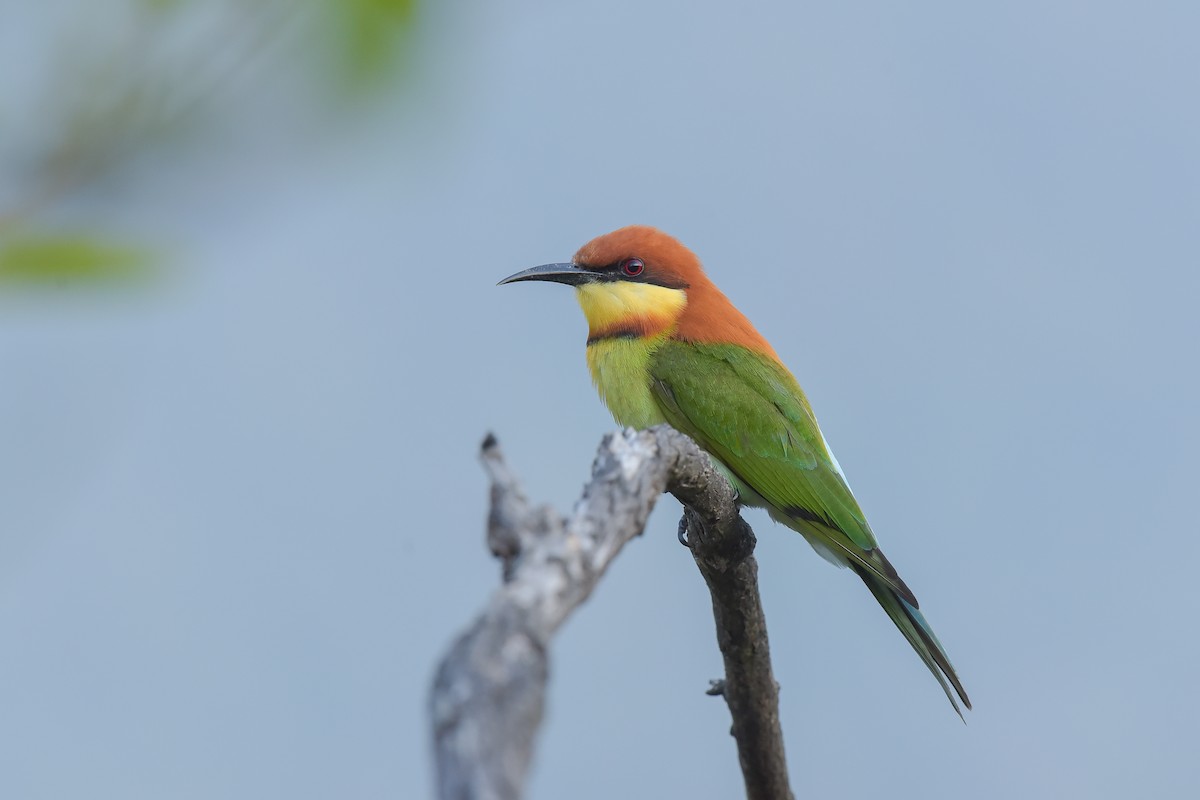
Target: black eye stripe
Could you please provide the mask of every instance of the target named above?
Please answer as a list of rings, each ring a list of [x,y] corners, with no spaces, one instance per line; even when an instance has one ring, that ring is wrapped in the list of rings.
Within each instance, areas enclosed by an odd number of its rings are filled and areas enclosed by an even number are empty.
[[[675,289],[689,289],[689,284],[676,276],[651,267],[643,259],[636,257],[628,257],[609,263],[603,267],[595,268],[600,276],[599,280],[614,281],[628,281],[644,283]]]
[[[643,273],[645,269],[645,264],[640,258],[627,258],[620,262],[619,267],[622,273],[626,276],[631,277],[635,277]]]

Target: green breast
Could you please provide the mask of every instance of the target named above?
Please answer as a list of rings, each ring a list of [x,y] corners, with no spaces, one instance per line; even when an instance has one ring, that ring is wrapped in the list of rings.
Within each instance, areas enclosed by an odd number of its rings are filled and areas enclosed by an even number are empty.
[[[649,361],[652,354],[663,341],[665,336],[631,338],[617,337],[593,342],[587,347],[587,361],[594,382],[602,399],[618,423],[624,426],[643,429],[666,421],[649,388]]]

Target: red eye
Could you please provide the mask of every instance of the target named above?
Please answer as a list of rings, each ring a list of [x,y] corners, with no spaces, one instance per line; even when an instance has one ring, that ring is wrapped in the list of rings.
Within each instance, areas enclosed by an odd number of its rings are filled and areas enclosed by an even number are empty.
[[[644,262],[638,258],[628,258],[621,262],[620,268],[625,275],[631,277],[635,277],[641,274],[645,268]]]

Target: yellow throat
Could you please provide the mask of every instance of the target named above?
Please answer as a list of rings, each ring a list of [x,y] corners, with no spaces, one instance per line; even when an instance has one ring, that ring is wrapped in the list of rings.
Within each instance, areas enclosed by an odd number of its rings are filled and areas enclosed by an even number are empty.
[[[583,284],[577,287],[577,298],[589,324],[589,341],[616,336],[648,336],[663,332],[674,326],[687,303],[686,291],[645,283],[622,281],[607,281]]]
[[[687,302],[685,291],[649,284],[616,281],[584,284],[577,287],[577,296],[589,324],[587,359],[590,373],[603,401],[619,424],[640,429],[666,422],[650,390],[649,360],[656,349],[671,333]]]

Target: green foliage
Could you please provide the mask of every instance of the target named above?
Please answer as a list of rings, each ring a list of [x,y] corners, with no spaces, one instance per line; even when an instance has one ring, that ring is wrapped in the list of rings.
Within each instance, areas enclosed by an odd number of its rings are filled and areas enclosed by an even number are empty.
[[[343,34],[344,61],[347,77],[354,88],[368,88],[384,79],[394,65],[398,52],[398,45],[415,24],[418,0],[328,0],[330,9],[336,16]]]
[[[152,255],[146,250],[79,234],[9,237],[0,240],[0,285],[103,285],[141,281],[152,276]]]
[[[326,76],[332,75],[337,99],[379,97],[381,88],[398,73],[417,21],[419,0],[242,0],[220,4],[216,15],[206,13],[204,0],[118,0],[131,11],[126,28],[63,60],[69,79],[63,85],[48,83],[47,95],[58,98],[52,135],[33,160],[26,187],[18,187],[10,207],[0,207],[0,292],[15,286],[123,286],[152,276],[155,259],[144,248],[90,234],[45,230],[28,234],[31,225],[44,225],[44,211],[101,176],[120,170],[132,156],[169,143],[172,136],[192,133],[191,125],[204,114],[221,110],[220,92],[249,76],[260,54],[275,55],[292,51],[275,45],[284,33],[300,35],[302,59],[318,52],[334,56],[320,64]],[[179,37],[180,30],[193,30],[194,36]]]
[[[141,0],[141,5],[145,8],[153,12],[170,10],[181,4],[184,0]]]

